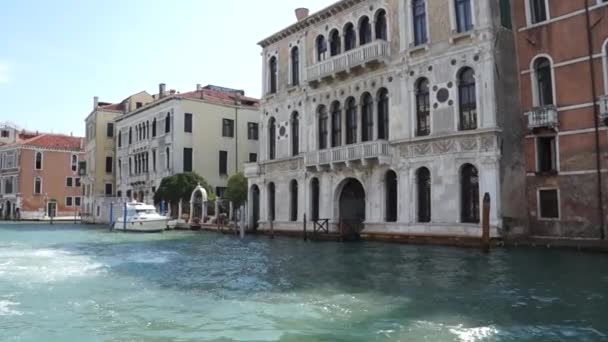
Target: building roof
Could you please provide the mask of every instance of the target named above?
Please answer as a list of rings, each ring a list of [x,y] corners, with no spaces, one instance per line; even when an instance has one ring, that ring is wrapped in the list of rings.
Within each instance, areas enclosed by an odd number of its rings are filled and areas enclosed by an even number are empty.
[[[84,138],[65,135],[61,134],[45,133],[36,133],[36,135],[32,137],[28,137],[27,139],[20,140],[14,143],[3,145],[6,146],[24,146],[41,148],[46,149],[62,150],[83,151],[84,143]]]
[[[254,98],[241,95],[239,93],[233,92],[231,93],[208,89],[202,89],[194,91],[180,94],[173,95],[177,97],[205,100],[206,102],[228,105],[234,105],[238,98],[243,106],[252,106],[257,107],[259,104],[259,99]]]
[[[255,109],[259,108],[260,99],[244,96],[237,92],[230,92],[201,88],[201,89],[189,92],[183,93],[176,92],[175,94],[166,95],[166,96],[153,102],[147,104],[142,107],[117,118],[116,120],[120,121],[127,118],[149,109],[159,104],[172,100],[189,99],[203,101],[208,103],[221,105],[234,106],[238,98],[240,101],[240,106],[245,107],[250,107]]]
[[[341,0],[319,11],[314,13],[282,30],[259,42],[258,45],[265,47],[295,33],[320,22],[340,12],[366,0]]]

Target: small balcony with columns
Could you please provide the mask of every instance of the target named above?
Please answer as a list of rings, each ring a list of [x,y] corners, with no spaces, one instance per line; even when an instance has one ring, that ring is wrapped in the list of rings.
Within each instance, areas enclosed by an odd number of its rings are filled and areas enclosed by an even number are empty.
[[[392,159],[392,147],[387,141],[377,140],[379,141],[366,142],[336,147],[329,149],[321,150],[310,152],[305,155],[305,166],[308,168],[315,168],[318,172],[327,168],[332,169],[339,164],[344,164],[348,167],[352,167],[354,163],[359,163],[366,166],[370,161],[376,161],[381,165],[387,165],[391,163]]]
[[[559,116],[558,111],[556,106],[552,105],[544,106],[536,107],[532,108],[526,115],[528,119],[528,129],[532,130],[545,129],[543,128],[557,130],[559,127]]]
[[[316,63],[306,69],[306,76],[308,83],[317,84],[326,78],[334,78],[341,74],[347,74],[357,68],[365,68],[368,64],[385,63],[390,55],[389,42],[381,40],[376,41],[332,57],[328,59]]]
[[[388,33],[388,26],[385,10],[379,9],[372,15],[362,14],[358,20],[358,24],[349,23],[341,29],[335,29],[327,33],[327,37],[323,34],[316,36],[314,47],[316,62],[306,68],[306,80],[312,87],[327,78],[333,78],[346,75],[359,68],[366,68],[367,66],[387,63],[391,54]]]

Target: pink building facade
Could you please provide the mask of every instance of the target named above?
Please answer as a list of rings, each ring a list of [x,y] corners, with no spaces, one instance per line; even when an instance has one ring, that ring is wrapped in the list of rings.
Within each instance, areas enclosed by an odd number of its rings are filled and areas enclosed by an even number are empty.
[[[83,138],[54,134],[32,134],[14,131],[12,141],[0,143],[0,219],[7,220],[23,219],[28,220],[39,220],[51,217],[79,217],[82,204],[81,163],[84,159]]]

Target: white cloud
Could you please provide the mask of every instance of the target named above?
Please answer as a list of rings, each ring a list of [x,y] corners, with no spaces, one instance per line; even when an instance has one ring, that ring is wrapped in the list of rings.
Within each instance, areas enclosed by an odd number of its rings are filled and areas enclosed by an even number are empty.
[[[10,70],[8,65],[0,62],[0,84],[7,83],[9,83],[10,80],[9,75]]]

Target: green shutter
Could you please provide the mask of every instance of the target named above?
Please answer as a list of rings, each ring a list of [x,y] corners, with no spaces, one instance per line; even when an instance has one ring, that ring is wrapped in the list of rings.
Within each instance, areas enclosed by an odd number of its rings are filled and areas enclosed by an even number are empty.
[[[501,25],[504,27],[508,29],[512,29],[511,11],[510,0],[500,0],[500,5]]]

